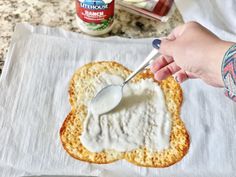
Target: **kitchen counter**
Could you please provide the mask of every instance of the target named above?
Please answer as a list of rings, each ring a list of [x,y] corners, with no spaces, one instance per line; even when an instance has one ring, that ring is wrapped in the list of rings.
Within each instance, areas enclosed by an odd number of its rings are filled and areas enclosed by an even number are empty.
[[[76,21],[75,14],[75,5],[74,0],[9,0],[2,0],[0,3],[0,46],[0,74],[1,74],[4,63],[5,56],[8,49],[11,37],[16,23],[25,22],[35,25],[44,25],[52,27],[59,27],[68,30],[76,32],[81,32],[78,28]],[[173,14],[171,18],[165,23],[160,22],[156,20],[151,20],[146,18],[131,14],[121,10],[116,10],[116,21],[112,31],[105,36],[112,36],[116,35],[129,38],[133,38],[154,37],[166,36],[173,28],[183,23],[183,21],[178,9],[175,9]]]

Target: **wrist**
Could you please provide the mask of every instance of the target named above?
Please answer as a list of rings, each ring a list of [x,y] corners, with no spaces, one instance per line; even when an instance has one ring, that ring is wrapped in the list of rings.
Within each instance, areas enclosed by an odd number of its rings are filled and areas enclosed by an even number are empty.
[[[216,86],[220,87],[224,87],[224,83],[222,75],[222,63],[226,53],[228,50],[234,43],[221,40],[213,47],[215,47],[213,51],[214,52],[212,61],[214,62],[209,66],[213,66],[213,71],[212,71],[215,76],[216,82]]]

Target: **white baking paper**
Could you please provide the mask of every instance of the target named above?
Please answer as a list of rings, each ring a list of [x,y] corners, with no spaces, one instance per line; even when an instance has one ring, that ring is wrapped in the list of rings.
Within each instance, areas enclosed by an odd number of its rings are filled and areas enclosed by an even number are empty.
[[[184,92],[184,100],[181,112],[181,116],[189,132],[191,142],[188,154],[179,163],[167,168],[161,169],[138,167],[123,160],[111,164],[103,165],[90,164],[73,159],[64,151],[59,138],[59,130],[63,121],[70,110],[70,105],[68,99],[68,83],[76,69],[88,62],[98,60],[116,60],[131,69],[135,69],[152,49],[151,43],[152,39],[126,39],[117,37],[103,38],[93,38],[55,28],[41,27],[35,27],[25,24],[21,24],[16,27],[0,81],[0,176],[43,175],[77,175],[111,177],[139,177],[143,176],[152,177],[218,177],[235,176],[236,166],[236,104],[224,96],[223,89],[213,88],[198,80],[192,80],[182,84]]]

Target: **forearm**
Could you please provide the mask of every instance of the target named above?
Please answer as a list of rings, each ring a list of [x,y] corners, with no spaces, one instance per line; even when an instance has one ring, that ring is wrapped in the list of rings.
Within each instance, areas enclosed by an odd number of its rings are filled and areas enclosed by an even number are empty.
[[[236,102],[236,44],[233,44],[227,51],[224,56],[221,69],[222,75],[223,80],[225,88],[225,95],[231,99]]]

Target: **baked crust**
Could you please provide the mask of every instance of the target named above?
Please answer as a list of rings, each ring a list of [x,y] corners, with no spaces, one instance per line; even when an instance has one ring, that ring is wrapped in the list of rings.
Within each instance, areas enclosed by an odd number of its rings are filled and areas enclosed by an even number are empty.
[[[157,152],[153,152],[144,147],[128,152],[118,152],[114,150],[107,150],[97,153],[88,151],[82,144],[79,138],[83,130],[83,122],[87,114],[87,108],[84,103],[89,99],[91,99],[94,95],[93,82],[95,77],[104,72],[121,76],[121,77],[126,78],[131,72],[130,70],[118,63],[113,61],[105,61],[101,62],[93,62],[85,65],[78,69],[73,76],[70,82],[69,91],[70,101],[72,109],[66,118],[60,130],[60,136],[63,147],[73,158],[92,163],[103,164],[110,163],[122,159],[124,159],[136,165],[146,167],[167,167],[174,164],[182,159],[188,151],[190,145],[189,136],[183,122],[180,117],[180,110],[183,98],[182,95],[182,91],[180,85],[171,76],[165,80],[158,83],[163,91],[165,97],[167,108],[171,114],[172,119],[172,123],[170,139],[170,148]],[[150,70],[146,70],[138,75],[131,82],[136,82],[146,78],[154,78]]]

